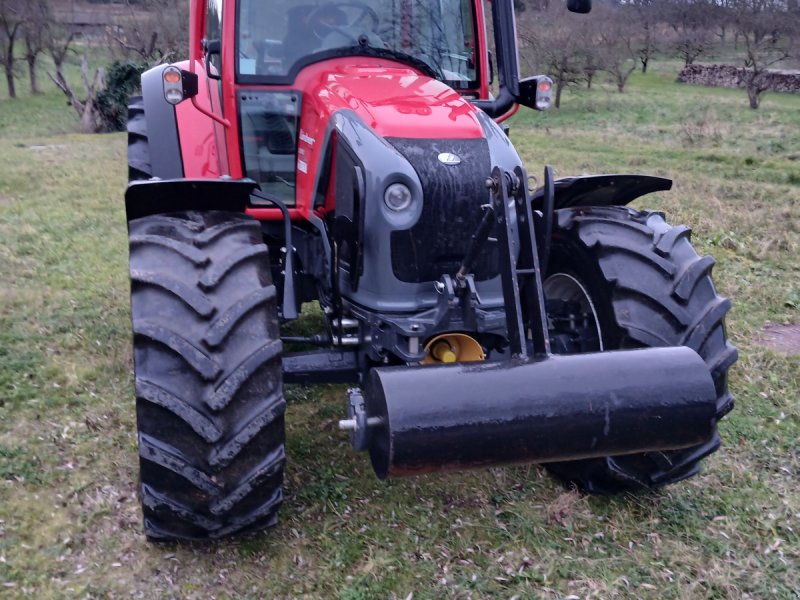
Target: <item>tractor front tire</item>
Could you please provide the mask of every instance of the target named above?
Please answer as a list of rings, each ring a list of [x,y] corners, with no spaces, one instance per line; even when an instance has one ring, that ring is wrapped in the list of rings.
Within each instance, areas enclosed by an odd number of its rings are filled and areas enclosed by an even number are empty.
[[[697,352],[706,362],[715,384],[717,396],[717,422],[734,406],[727,384],[727,371],[737,359],[737,351],[727,341],[724,319],[731,303],[717,294],[710,275],[715,261],[710,257],[699,257],[690,243],[690,229],[668,225],[660,213],[638,211],[624,207],[584,207],[556,211],[550,260],[544,288],[548,299],[573,301],[584,295],[583,304],[596,320],[582,351],[593,351],[668,346],[688,346]],[[609,494],[654,488],[682,480],[697,474],[701,460],[715,451],[721,443],[716,431],[712,439],[698,446],[674,451],[656,452],[546,464],[547,469],[565,483],[590,493]]]
[[[274,285],[271,280],[267,252],[258,223],[242,213],[186,212],[138,218],[129,224],[131,299],[140,474],[139,492],[143,510],[145,534],[152,540],[203,540],[259,530],[274,525],[282,498],[284,462],[284,414],[286,406],[282,391],[281,352]]]

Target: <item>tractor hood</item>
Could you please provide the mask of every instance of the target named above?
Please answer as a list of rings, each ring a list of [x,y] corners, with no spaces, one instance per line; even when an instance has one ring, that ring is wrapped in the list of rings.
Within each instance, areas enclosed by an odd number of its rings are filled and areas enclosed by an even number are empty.
[[[522,164],[504,132],[491,118],[446,84],[402,64],[371,57],[348,58],[309,65],[298,75],[294,87],[303,90],[302,113],[298,138],[298,197],[312,197],[322,216],[331,219],[341,262],[348,275],[340,293],[358,306],[382,312],[403,313],[424,303],[433,307],[437,300],[432,282],[457,271],[483,216],[482,206],[487,202],[486,180],[495,166],[511,171]],[[498,254],[496,244],[484,251],[472,267],[484,303],[502,303],[498,274]],[[387,207],[384,194],[396,182],[410,190],[410,203],[396,211]]]
[[[477,115],[479,110],[446,84],[421,74],[411,68],[393,64],[388,65],[380,64],[358,66],[327,64],[325,69],[314,69],[317,85],[307,89],[330,114],[341,109],[352,110],[377,133],[384,137],[458,139],[485,137]]]

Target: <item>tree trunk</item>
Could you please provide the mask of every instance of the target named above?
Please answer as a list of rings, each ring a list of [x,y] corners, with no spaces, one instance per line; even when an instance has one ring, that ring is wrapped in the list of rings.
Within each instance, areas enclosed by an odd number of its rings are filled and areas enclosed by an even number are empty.
[[[564,86],[563,82],[559,79],[556,84],[556,89],[555,108],[560,110],[562,93]]]
[[[749,101],[749,105],[751,109],[758,109],[760,104],[760,94],[758,90],[752,85],[748,85],[747,89]]]
[[[36,67],[37,59],[36,55],[30,55],[26,57],[26,59],[28,65],[28,69],[31,93],[35,95],[41,93],[38,84],[37,72]]]
[[[645,57],[640,59],[642,67],[642,72],[644,75],[647,71],[649,61],[649,57]]]
[[[84,109],[80,119],[81,125],[81,132],[85,134],[93,134],[99,132],[97,124],[96,111],[92,103],[88,99],[84,106]]]
[[[8,94],[10,98],[16,98],[15,80],[13,71],[13,67],[6,64],[5,69],[6,78],[7,82]]]

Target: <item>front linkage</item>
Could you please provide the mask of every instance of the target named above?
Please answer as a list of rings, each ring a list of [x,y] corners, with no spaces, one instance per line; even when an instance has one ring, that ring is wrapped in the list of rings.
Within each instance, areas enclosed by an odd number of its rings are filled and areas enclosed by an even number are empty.
[[[349,431],[356,450],[369,450],[376,473],[380,478],[514,462],[551,462],[684,448],[705,442],[714,435],[715,389],[707,367],[693,349],[674,347],[553,357],[550,352],[539,248],[524,171],[519,168],[512,173],[496,168],[487,182],[491,201],[483,207],[486,213],[456,276],[443,275],[436,285],[440,293],[439,317],[448,323],[480,324],[481,303],[468,269],[473,254],[490,239],[501,246],[500,262],[509,350],[503,360],[452,365],[376,367],[367,372],[363,390],[355,387],[349,391],[348,418],[339,425]],[[549,215],[539,215],[540,231],[547,231]],[[545,201],[544,206],[553,206],[551,185]],[[544,180],[553,181],[548,171]]]

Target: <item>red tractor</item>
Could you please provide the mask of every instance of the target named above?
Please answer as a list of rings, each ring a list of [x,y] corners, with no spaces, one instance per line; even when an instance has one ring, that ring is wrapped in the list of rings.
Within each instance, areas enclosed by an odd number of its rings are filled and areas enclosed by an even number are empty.
[[[710,275],[714,260],[694,253],[687,227],[671,227],[660,213],[632,210],[625,205],[643,194],[671,188],[669,179],[640,175],[605,175],[554,180],[549,167],[536,188],[501,123],[521,105],[542,110],[550,104],[551,81],[543,76],[519,79],[513,0],[422,0],[311,0],[301,3],[272,0],[192,0],[189,61],[146,71],[129,111],[129,186],[126,192],[138,433],[145,532],[150,539],[208,539],[266,528],[277,521],[285,460],[283,383],[350,383],[341,427],[349,432],[354,449],[368,451],[378,478],[517,462],[540,462],[567,484],[601,494],[657,487],[695,475],[700,461],[718,448],[717,421],[733,407],[726,377],[738,354],[727,341],[723,319],[731,304],[716,294]],[[308,302],[317,302],[325,319],[322,332],[306,336],[280,334]],[[569,0],[571,11],[589,12],[587,0]],[[491,10],[493,52],[487,34],[486,11]],[[495,71],[500,92],[489,93]]]

